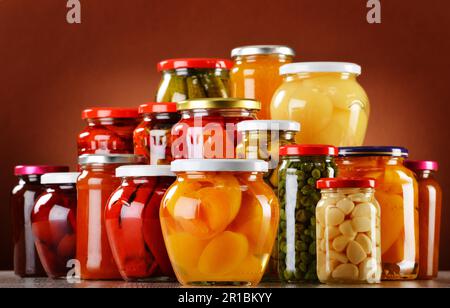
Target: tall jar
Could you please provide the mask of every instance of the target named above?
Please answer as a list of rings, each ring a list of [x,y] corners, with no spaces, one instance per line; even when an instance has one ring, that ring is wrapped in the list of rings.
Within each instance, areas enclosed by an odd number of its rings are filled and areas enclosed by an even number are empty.
[[[149,104],[144,104],[139,107],[139,112],[142,116],[142,121],[134,132],[134,154],[145,157],[148,163],[152,165],[169,165],[172,160],[171,145],[171,130],[174,125],[179,122],[180,116],[177,110],[175,103],[147,103]]]
[[[294,50],[288,46],[268,45],[257,45],[253,46],[246,46],[233,49],[231,54],[234,61],[234,65],[231,74],[231,89],[232,97],[254,99],[261,102],[261,109],[258,114],[258,119],[267,120],[271,119],[270,112],[270,104],[273,95],[277,89],[282,83],[283,79],[279,74],[280,67],[293,61],[295,54]]]
[[[239,143],[236,124],[243,121],[256,119],[256,113],[260,108],[260,103],[253,100],[231,99],[199,99],[197,100],[190,100],[178,103],[177,107],[181,115],[181,120],[172,128],[172,151],[175,159],[229,159],[236,158],[236,148]]]
[[[441,225],[442,195],[442,189],[435,177],[438,167],[438,163],[434,161],[406,161],[404,166],[415,172],[418,181],[419,193],[419,224],[420,234],[419,232],[420,244],[419,271],[418,279],[433,279],[438,276],[439,262],[440,229]]]
[[[86,126],[78,136],[78,155],[97,154],[105,155],[108,154],[133,154],[133,131],[139,123],[139,117],[137,108],[126,108],[103,107],[99,108],[93,108],[87,109],[82,112],[82,119],[86,122]]]
[[[24,277],[45,277],[46,275],[38,256],[35,246],[35,239],[32,231],[31,216],[35,202],[41,193],[45,192],[45,186],[41,184],[41,176],[46,173],[51,172],[66,172],[70,169],[65,166],[16,166],[14,170],[15,177],[16,175],[19,181],[12,191],[10,201],[12,217],[14,255],[14,271],[17,276]]]
[[[278,233],[278,272],[281,280],[285,282],[317,281],[316,242],[316,206],[321,198],[320,190],[316,188],[317,181],[322,178],[332,178],[336,176],[336,167],[334,159],[338,151],[336,147],[325,145],[289,145],[280,148],[281,164],[279,168],[279,177],[278,196],[280,203],[280,223]]]
[[[319,280],[323,283],[379,283],[381,278],[380,215],[380,207],[375,197],[375,180],[366,178],[338,178],[336,179],[322,179],[317,182],[317,187],[321,189],[322,197],[317,206],[316,212],[317,256],[317,267]]]
[[[374,178],[377,182],[376,197],[381,207],[381,242],[382,264],[383,269],[382,280],[411,280],[416,278],[419,270],[419,218],[418,185],[413,172],[404,166],[404,161],[408,154],[408,150],[400,147],[346,147],[340,149],[339,158],[337,162],[340,177],[365,177]]]
[[[162,79],[159,86],[156,97],[156,102],[178,102],[190,99],[203,98],[226,98],[230,97],[229,72],[232,66],[232,62],[225,59],[203,58],[186,58],[182,59],[170,59],[159,62],[157,70],[162,73]]]
[[[162,229],[168,253],[179,282],[185,285],[255,285],[259,283],[267,266],[274,244],[279,217],[278,201],[273,191],[263,180],[263,173],[267,171],[267,163],[262,161],[226,159],[212,160],[194,159],[192,160],[177,160],[172,163],[172,169],[177,175],[177,180],[168,190],[162,202],[160,214]]]
[[[161,201],[166,191],[175,180],[175,175],[170,170],[170,165],[158,166],[154,165],[148,166],[136,165],[138,166],[123,166],[116,169],[116,176],[123,180],[120,186],[110,197],[105,213],[106,228],[113,255],[123,279],[130,281],[167,281],[175,278],[165,246],[162,234],[159,213]]]
[[[361,67],[357,64],[334,62],[310,62],[308,63],[294,63],[285,65],[280,69],[280,73],[284,78],[284,82],[275,93],[271,105],[271,113],[272,119],[280,119],[296,121],[302,123],[302,130],[297,136],[297,143],[324,144],[332,144],[336,146],[360,146],[364,142],[370,111],[370,104],[366,93],[357,81],[357,77],[361,74]]]
[[[105,210],[109,197],[121,184],[120,178],[115,178],[115,169],[123,165],[129,165],[141,163],[142,159],[133,155],[117,154],[115,155],[84,155],[79,158],[79,163],[82,171],[77,183],[78,200],[77,217],[77,242],[76,251],[77,259],[80,263],[80,274],[82,279],[93,280],[99,280],[122,279],[112,254],[106,231],[104,215]]]
[[[76,183],[79,173],[64,172],[66,173],[48,173],[43,175],[40,183],[46,186],[45,192],[40,195],[35,204],[31,217],[33,234],[35,238],[36,247],[41,261],[48,276],[52,278],[64,278],[69,270],[67,266],[68,261],[75,259],[76,239],[76,221],[77,199]]]

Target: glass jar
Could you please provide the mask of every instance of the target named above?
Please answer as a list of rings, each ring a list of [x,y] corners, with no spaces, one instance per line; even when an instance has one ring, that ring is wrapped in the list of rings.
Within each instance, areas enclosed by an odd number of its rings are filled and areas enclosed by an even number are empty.
[[[400,147],[348,147],[340,149],[340,156],[337,162],[340,177],[365,177],[374,178],[377,182],[377,187],[375,195],[381,207],[381,248],[383,273],[382,280],[411,280],[417,277],[419,266],[419,223],[418,200],[418,185],[413,172],[404,166],[404,160],[408,155],[408,150]]]
[[[325,145],[289,145],[280,148],[281,164],[279,168],[279,177],[278,196],[280,204],[280,223],[278,233],[278,271],[280,279],[285,282],[317,281],[316,250],[316,206],[320,199],[320,190],[316,189],[316,182],[321,178],[332,178],[336,176],[336,168],[334,159],[338,151],[336,147]]]
[[[317,187],[321,189],[322,197],[317,206],[316,212],[317,256],[317,269],[319,280],[323,283],[379,283],[381,278],[380,215],[380,207],[375,197],[375,180],[366,178],[339,178],[337,179],[322,179],[317,182]]]
[[[41,179],[41,184],[46,186],[45,192],[40,195],[36,202],[31,215],[32,228],[36,247],[43,266],[47,274],[51,278],[62,278],[66,277],[68,271],[67,264],[69,260],[75,259],[76,239],[76,220],[77,198],[76,184],[79,173],[67,173],[52,173],[44,174]]]
[[[279,74],[279,70],[282,65],[292,62],[295,55],[294,50],[286,46],[268,45],[257,45],[255,46],[247,46],[235,48],[231,53],[234,60],[234,65],[231,72],[231,89],[232,97],[254,99],[261,102],[261,109],[257,115],[259,119],[267,120],[271,119],[270,112],[270,103],[275,92],[282,83],[283,79]]]
[[[160,214],[162,228],[167,250],[179,282],[185,285],[255,285],[259,283],[267,266],[274,244],[279,217],[278,201],[273,191],[263,180],[263,173],[268,171],[266,162],[254,160],[236,160],[232,159],[214,160],[192,159],[194,160],[177,160],[172,163],[172,169],[177,175],[177,180],[168,190],[162,202]]]
[[[65,166],[16,166],[14,172],[15,176],[19,178],[19,183],[12,191],[10,202],[11,204],[13,234],[14,256],[14,268],[15,274],[21,277],[45,277],[46,275],[38,256],[35,246],[35,242],[32,230],[31,219],[31,215],[35,202],[39,195],[45,191],[45,187],[40,183],[42,174],[50,172],[66,172],[70,169]]]
[[[78,135],[78,155],[95,154],[133,154],[133,131],[139,123],[138,112],[137,108],[114,108],[107,107],[103,108],[92,108],[84,110],[82,114],[82,119],[86,121],[87,127]]]
[[[280,146],[290,145],[295,143],[295,134],[300,131],[300,123],[289,121],[251,120],[238,123],[237,128],[238,132],[242,134],[241,141],[237,148],[237,156],[241,159],[259,159],[268,162],[269,166],[269,170],[264,176],[265,181],[274,191],[276,195],[278,192],[278,178],[279,150]],[[276,244],[266,272],[264,276],[265,281],[278,281],[278,250]]]
[[[172,160],[171,145],[171,130],[174,125],[179,122],[180,116],[177,110],[175,103],[148,103],[140,106],[139,113],[143,116],[143,120],[139,126],[134,130],[134,154],[145,157],[150,165],[169,165]]]
[[[419,197],[419,235],[420,243],[419,270],[418,279],[433,279],[438,276],[439,264],[439,255],[440,233],[441,220],[442,198],[442,189],[438,182],[435,178],[435,174],[438,170],[438,163],[434,161],[406,161],[404,166],[415,172],[418,181]]]
[[[187,58],[185,59],[171,59],[160,62],[157,67],[159,72],[162,72],[162,79],[157,92],[156,102],[180,102],[188,99],[203,98],[226,98],[230,97],[229,80],[229,71],[234,63],[225,59],[195,58]]]
[[[145,166],[139,165],[137,166],[124,166],[116,169],[116,176],[122,179],[122,185],[110,196],[105,214],[106,228],[113,255],[122,277],[128,281],[162,281],[176,278],[175,277],[165,246],[162,234],[159,213],[161,201],[166,191],[175,180],[175,175],[170,170],[170,166]]]
[[[279,71],[284,77],[284,82],[276,92],[271,104],[271,114],[273,119],[293,120],[302,123],[302,130],[297,136],[297,143],[324,144],[332,144],[338,146],[360,146],[364,142],[370,111],[369,101],[366,93],[356,79],[361,73],[361,67],[355,64],[347,63],[323,62],[313,62],[311,63],[296,63],[284,65]]]
[[[181,114],[181,120],[172,128],[172,152],[175,159],[211,159],[236,158],[236,148],[239,143],[236,126],[239,122],[256,119],[256,113],[260,108],[260,103],[253,100],[227,99],[203,99],[201,100],[190,100],[178,103],[177,107]]]
[[[77,183],[78,198],[77,219],[77,245],[76,250],[77,258],[80,263],[81,278],[89,280],[99,280],[122,279],[113,257],[106,233],[104,214],[108,199],[113,192],[120,186],[121,180],[115,177],[115,169],[123,165],[130,165],[141,163],[142,159],[134,155],[118,154],[113,155],[84,155],[79,158],[79,162],[82,171]]]

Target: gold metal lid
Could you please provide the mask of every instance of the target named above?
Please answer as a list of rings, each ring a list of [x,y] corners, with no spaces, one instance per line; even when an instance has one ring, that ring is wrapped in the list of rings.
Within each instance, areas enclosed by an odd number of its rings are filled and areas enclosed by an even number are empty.
[[[250,99],[224,98],[204,98],[200,99],[194,99],[183,101],[177,103],[177,107],[178,111],[198,109],[236,109],[261,110],[261,103],[258,101]]]

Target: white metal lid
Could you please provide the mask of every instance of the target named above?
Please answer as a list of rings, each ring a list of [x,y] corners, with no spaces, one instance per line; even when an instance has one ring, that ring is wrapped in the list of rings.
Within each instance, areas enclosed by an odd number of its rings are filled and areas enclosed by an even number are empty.
[[[41,184],[45,185],[48,184],[72,184],[76,183],[80,173],[76,172],[64,172],[62,173],[49,173],[42,175],[41,180]]]
[[[231,56],[233,58],[240,56],[256,55],[260,55],[279,54],[289,56],[295,56],[295,51],[291,48],[287,46],[279,45],[252,45],[248,46],[243,46],[232,49]]]
[[[145,177],[170,176],[174,177],[176,176],[171,170],[170,165],[131,165],[127,166],[122,166],[116,169],[116,177]]]
[[[293,121],[285,120],[246,120],[248,121],[243,121],[237,124],[237,131],[241,132],[250,131],[290,131],[299,132],[301,129],[301,124],[297,122]]]
[[[99,154],[87,154],[79,156],[78,160],[80,165],[111,164],[135,164],[140,163],[144,161],[143,157],[130,154],[109,154],[105,155]]]
[[[339,62],[300,62],[298,63],[294,63],[286,64],[280,67],[280,75],[303,73],[326,72],[349,73],[361,75],[362,70],[361,66],[353,63]]]
[[[213,172],[217,171],[232,172],[268,172],[268,163],[264,161],[260,160],[234,159],[183,159],[173,161],[171,165],[171,170],[174,172],[197,172],[209,171]]]

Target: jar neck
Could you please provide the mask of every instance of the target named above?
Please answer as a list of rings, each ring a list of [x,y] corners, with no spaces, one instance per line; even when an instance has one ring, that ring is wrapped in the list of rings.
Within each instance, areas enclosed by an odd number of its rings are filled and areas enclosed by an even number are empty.
[[[132,118],[98,118],[94,119],[87,119],[85,120],[89,126],[108,125],[132,125],[136,124],[137,120],[138,119]]]
[[[48,192],[49,190],[54,191],[58,190],[65,191],[72,191],[76,190],[76,184],[74,183],[63,183],[59,184],[46,184],[45,186]]]
[[[267,139],[271,141],[273,141],[280,140],[281,145],[289,144],[290,143],[294,143],[297,132],[291,131],[273,131],[269,130],[265,131],[257,130],[259,131],[250,131],[245,133],[244,136],[248,136],[248,139],[254,140],[258,140]],[[262,137],[264,136],[268,136],[266,138]]]
[[[144,121],[150,122],[153,121],[165,121],[172,120],[175,122],[177,122],[178,121],[180,117],[178,113],[173,113],[165,112],[163,113],[149,113],[143,114],[143,117]]]
[[[368,194],[372,194],[372,196],[375,192],[375,189],[371,188],[359,188],[355,187],[357,188],[338,188],[322,189],[321,191],[322,195],[326,197],[326,196],[336,194],[346,194],[344,195],[358,193]]]
[[[192,109],[190,110],[185,110],[181,111],[182,119],[187,119],[195,117],[209,117],[213,116],[222,117],[247,117],[256,118],[256,111],[247,109]]]
[[[330,73],[322,72],[309,72],[307,73],[300,73],[284,75],[284,77],[285,81],[300,80],[323,77],[333,78],[337,80],[355,80],[358,76],[357,74],[349,73],[344,73],[334,72]]]
[[[306,156],[296,156],[292,155],[290,156],[282,156],[281,159],[283,160],[294,161],[292,160],[303,161],[313,161],[318,160],[322,161],[324,160],[328,162],[330,162],[334,160],[336,158],[333,156],[322,155]]]
[[[293,57],[291,56],[280,54],[267,54],[263,55],[253,55],[237,56],[234,60],[236,64],[246,63],[265,62],[281,63],[281,64],[294,62],[293,61]]]
[[[145,177],[142,176],[138,177],[126,177],[122,178],[122,186],[133,186],[144,185],[153,183],[157,181],[158,182],[171,184],[175,181],[175,177],[165,176],[160,176],[154,177],[156,176],[151,176]]]
[[[88,172],[92,172],[107,173],[115,174],[115,170],[119,167],[123,165],[124,164],[86,164],[80,166],[82,171]]]
[[[24,184],[40,184],[41,176],[42,175],[20,175],[19,177],[18,175],[19,183],[19,184],[23,185]]]
[[[419,179],[431,179],[435,177],[435,174],[436,172],[432,170],[418,170],[420,171],[415,171],[416,174]]]
[[[404,164],[405,158],[401,157],[383,156],[356,156],[354,157],[343,157],[339,158],[339,161],[344,165],[351,165],[355,163],[362,167],[367,166],[371,166],[373,165],[373,161],[376,160],[377,164],[384,165],[395,166],[399,166]]]
[[[233,172],[221,171],[215,172],[203,171],[199,171],[197,172],[181,172],[177,173],[177,180],[179,181],[192,180],[206,179],[212,175],[215,174],[233,175],[242,177],[247,179],[250,181],[259,181],[259,180],[263,181],[263,178],[264,174],[260,172]]]
[[[162,73],[164,78],[169,78],[172,76],[189,76],[201,74],[213,74],[216,76],[222,76],[226,77],[229,73],[229,69],[215,68],[177,68],[179,69],[167,70],[163,71]]]

